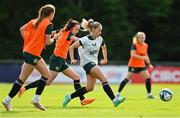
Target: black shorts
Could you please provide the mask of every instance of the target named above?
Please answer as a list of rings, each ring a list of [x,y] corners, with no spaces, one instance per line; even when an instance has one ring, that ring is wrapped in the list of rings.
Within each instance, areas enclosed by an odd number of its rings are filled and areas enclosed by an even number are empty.
[[[27,63],[34,66],[38,63],[37,62],[42,58],[31,54],[27,52],[23,52],[23,56],[25,63]]]
[[[140,67],[136,68],[132,67],[128,67],[128,72],[137,73],[141,72],[142,71],[147,70],[147,68],[145,67]]]
[[[61,72],[67,69],[68,68],[69,68],[68,64],[66,63],[65,59],[61,58],[62,57],[57,57],[54,55],[53,54],[50,58],[49,69],[53,71],[60,72]]]
[[[88,75],[93,67],[97,65],[93,62],[90,62],[86,64],[83,66],[83,68],[85,71],[87,75]]]

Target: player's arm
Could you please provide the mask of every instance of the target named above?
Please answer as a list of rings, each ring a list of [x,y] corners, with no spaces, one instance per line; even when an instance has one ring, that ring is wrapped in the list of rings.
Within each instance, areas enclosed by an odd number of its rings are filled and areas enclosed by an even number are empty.
[[[79,39],[79,38],[73,35],[73,36],[70,37],[70,39],[72,39],[74,41],[78,41]]]
[[[107,48],[105,43],[103,42],[101,46],[102,50],[103,59],[99,62],[102,64],[107,64],[108,61],[107,56]]]
[[[46,36],[45,34],[46,45],[51,45],[54,41],[54,36],[52,39],[51,36],[53,35],[51,35],[53,27],[52,24],[48,25],[45,32]]]
[[[76,41],[76,42],[72,44],[69,48],[70,59],[72,64],[78,63],[76,62],[78,61],[74,59],[74,49],[80,47],[81,45],[80,41]]]
[[[131,57],[137,58],[138,59],[147,60],[147,56],[143,56],[136,54],[136,48],[134,44],[131,46]]]
[[[20,33],[23,39],[24,39],[24,30],[27,25],[26,23],[25,26],[24,24],[21,28],[20,26]]]
[[[56,33],[57,35],[60,30],[58,28],[57,30],[53,30],[51,33],[52,36],[56,35]]]
[[[79,40],[79,38],[75,36],[72,32],[70,32],[68,38],[69,39],[73,40],[74,42]]]
[[[152,65],[148,54],[146,54],[147,59],[145,60],[146,64],[148,67],[153,68],[153,65]]]

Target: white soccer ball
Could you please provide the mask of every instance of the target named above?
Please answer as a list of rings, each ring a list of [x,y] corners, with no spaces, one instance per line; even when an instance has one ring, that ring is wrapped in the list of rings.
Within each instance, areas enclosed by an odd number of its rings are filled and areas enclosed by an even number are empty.
[[[172,91],[170,89],[166,88],[165,88],[161,90],[159,94],[161,100],[167,102],[171,100],[173,95]]]

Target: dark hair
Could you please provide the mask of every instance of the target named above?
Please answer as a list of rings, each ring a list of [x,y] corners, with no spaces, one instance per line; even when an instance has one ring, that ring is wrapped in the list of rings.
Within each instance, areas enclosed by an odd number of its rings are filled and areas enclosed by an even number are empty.
[[[75,25],[79,25],[81,24],[77,21],[72,19],[69,19],[67,23],[65,25],[63,29],[63,31],[68,31],[72,29]]]
[[[83,27],[82,31],[92,31],[92,28],[96,28],[95,29],[99,27],[103,27],[102,26],[99,22],[94,21],[93,19],[89,19],[88,21],[85,19],[83,19],[81,25],[82,29]]]
[[[47,5],[45,5],[40,8],[38,16],[37,22],[36,22],[34,27],[36,28],[41,21],[45,18],[49,16],[53,13],[55,12],[55,7],[53,5],[49,4]]]

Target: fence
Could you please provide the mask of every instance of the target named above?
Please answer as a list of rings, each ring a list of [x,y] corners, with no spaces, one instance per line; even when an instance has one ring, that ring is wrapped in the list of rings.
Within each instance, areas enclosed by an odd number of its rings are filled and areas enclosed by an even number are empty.
[[[180,66],[168,65],[169,64],[163,65],[157,65],[156,63],[156,65],[152,71],[151,74],[151,78],[152,82],[157,83],[180,83]],[[1,63],[0,66],[0,82],[14,82],[18,77],[20,73],[21,67],[21,62],[12,62],[11,60],[11,62]],[[120,83],[125,77],[127,73],[128,67],[125,65],[106,65],[104,66],[100,66],[102,70],[107,77],[109,82],[112,83]],[[80,75],[81,81],[82,83],[86,82],[86,77],[85,72],[81,66],[77,65],[69,65]],[[72,80],[61,73],[59,73],[54,82],[55,83],[72,83]],[[38,79],[40,78],[40,75],[38,71],[36,70],[33,71],[33,72],[27,80],[28,83]],[[138,74],[134,76],[131,82],[132,83],[144,83],[144,79],[142,79]]]

